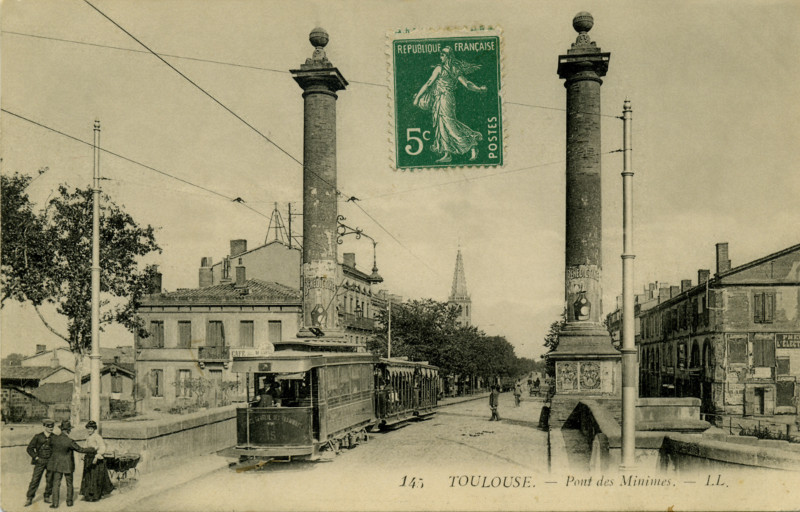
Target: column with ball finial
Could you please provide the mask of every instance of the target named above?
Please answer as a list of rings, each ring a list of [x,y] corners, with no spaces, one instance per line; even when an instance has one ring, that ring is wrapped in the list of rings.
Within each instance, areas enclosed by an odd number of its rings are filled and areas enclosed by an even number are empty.
[[[620,353],[613,347],[610,336],[602,321],[602,296],[601,149],[600,140],[601,132],[600,89],[609,64],[610,54],[602,52],[587,34],[595,23],[590,13],[580,12],[573,18],[573,27],[579,35],[566,54],[559,56],[558,75],[564,80],[567,93],[566,110],[566,167],[565,324],[559,333],[557,349],[547,356],[556,363],[556,393],[553,398],[550,419],[551,428],[561,426],[579,400],[588,396],[599,399],[619,400],[619,367]]]
[[[337,255],[337,216],[336,109],[337,91],[344,90],[348,83],[339,71],[327,58],[325,48],[329,40],[329,34],[322,28],[316,28],[310,33],[309,40],[314,48],[313,55],[298,69],[291,70],[293,78],[303,90],[304,111],[303,194],[303,236],[301,289],[303,296],[303,311],[301,328],[297,336],[322,345],[331,342],[342,348],[349,346],[339,325],[336,291],[341,278]]]

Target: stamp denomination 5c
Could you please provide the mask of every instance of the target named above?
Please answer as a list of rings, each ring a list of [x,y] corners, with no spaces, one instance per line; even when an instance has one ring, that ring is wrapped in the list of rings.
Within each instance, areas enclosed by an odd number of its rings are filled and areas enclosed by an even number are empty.
[[[502,166],[504,157],[501,88],[501,41],[499,30],[448,30],[422,34],[416,32],[392,34],[391,50],[394,130],[394,158],[397,169],[439,168],[470,166]]]

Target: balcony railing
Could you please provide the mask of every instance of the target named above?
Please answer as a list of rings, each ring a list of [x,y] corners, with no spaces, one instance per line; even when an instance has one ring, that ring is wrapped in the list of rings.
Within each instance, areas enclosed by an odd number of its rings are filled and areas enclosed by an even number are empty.
[[[343,313],[342,323],[343,327],[348,328],[353,328],[372,331],[374,328],[374,319],[370,318],[367,318],[350,313]]]
[[[200,361],[221,360],[225,361],[229,360],[229,346],[202,346],[198,348],[198,358]]]

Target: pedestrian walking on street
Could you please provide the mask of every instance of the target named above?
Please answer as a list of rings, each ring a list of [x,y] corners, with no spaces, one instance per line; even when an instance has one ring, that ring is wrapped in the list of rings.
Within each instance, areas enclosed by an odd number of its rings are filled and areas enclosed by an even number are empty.
[[[80,491],[85,501],[92,502],[97,501],[106,495],[110,494],[114,487],[109,476],[104,457],[106,450],[105,442],[98,432],[98,427],[96,421],[89,421],[85,427],[89,434],[86,441],[86,448],[90,450],[84,457],[84,468]]]
[[[66,481],[66,500],[68,508],[73,505],[74,490],[73,483],[73,474],[75,469],[74,452],[85,453],[91,450],[82,447],[69,437],[69,434],[72,429],[71,423],[67,420],[62,420],[60,427],[61,433],[57,436],[53,436],[52,441],[52,453],[47,466],[48,471],[53,473],[52,496],[52,503],[49,508],[57,508],[59,504],[61,480],[63,476]]]
[[[491,409],[492,415],[489,421],[500,421],[500,418],[498,414],[499,396],[500,395],[499,386],[493,384],[492,389],[489,398],[489,404]]]
[[[53,432],[54,428],[54,420],[48,418],[43,420],[43,432],[34,435],[27,447],[27,452],[31,458],[31,463],[34,467],[32,476],[26,496],[25,507],[30,506],[37,491],[42,477],[46,473],[45,479],[46,483],[44,494],[44,501],[50,504],[53,484],[53,473],[47,469],[48,464],[52,451],[51,441],[54,436]]]
[[[514,395],[515,403],[515,407],[519,407],[522,393],[522,385],[520,381],[517,381],[515,385],[513,393]]]

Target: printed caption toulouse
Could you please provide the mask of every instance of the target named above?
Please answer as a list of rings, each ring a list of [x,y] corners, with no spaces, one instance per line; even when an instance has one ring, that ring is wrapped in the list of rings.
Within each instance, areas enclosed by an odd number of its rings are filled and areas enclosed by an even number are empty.
[[[449,476],[450,482],[450,487],[496,488],[532,488],[536,486],[532,481],[532,476],[496,476],[474,475],[462,475],[460,476]]]

